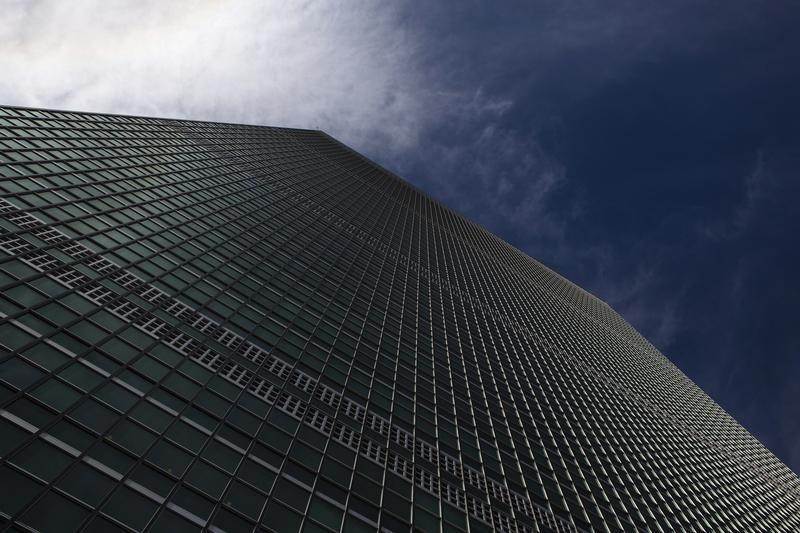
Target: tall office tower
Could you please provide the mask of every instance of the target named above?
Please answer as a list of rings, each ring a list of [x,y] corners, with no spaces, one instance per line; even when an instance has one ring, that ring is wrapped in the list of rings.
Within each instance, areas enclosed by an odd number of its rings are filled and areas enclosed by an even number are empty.
[[[800,480],[604,303],[321,132],[313,131],[0,107],[0,348],[0,518],[15,531],[187,531],[429,531],[797,531],[800,526]]]

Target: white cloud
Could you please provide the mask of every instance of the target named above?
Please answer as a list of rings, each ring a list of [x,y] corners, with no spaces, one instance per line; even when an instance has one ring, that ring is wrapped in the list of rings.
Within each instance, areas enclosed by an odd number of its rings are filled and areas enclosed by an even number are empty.
[[[0,5],[0,101],[5,104],[319,128],[366,151],[399,152],[416,143],[423,129],[453,113],[478,108],[502,114],[509,104],[488,99],[473,89],[455,90],[447,85],[447,74],[430,77],[421,65],[424,52],[419,36],[403,27],[400,15],[385,4],[369,2],[271,2],[244,0],[235,2],[197,1],[193,2],[73,0],[66,2],[51,0],[38,2],[8,1]]]

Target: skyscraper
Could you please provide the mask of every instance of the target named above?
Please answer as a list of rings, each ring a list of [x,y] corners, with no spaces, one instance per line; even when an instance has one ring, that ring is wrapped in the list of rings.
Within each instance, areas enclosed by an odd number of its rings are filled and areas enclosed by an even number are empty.
[[[49,531],[95,530],[330,531],[618,531],[797,530],[800,526],[800,480],[606,304],[320,131],[316,131],[0,107],[0,518],[17,529]]]

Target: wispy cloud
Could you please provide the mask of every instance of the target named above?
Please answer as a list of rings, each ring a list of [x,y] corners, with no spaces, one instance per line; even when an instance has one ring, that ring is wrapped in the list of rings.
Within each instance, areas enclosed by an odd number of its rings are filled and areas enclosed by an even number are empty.
[[[504,114],[513,112],[511,102],[486,100],[479,111],[471,113],[468,117],[453,117],[451,124],[459,129],[457,145],[433,134],[425,136],[413,161],[398,159],[392,163],[403,174],[410,175],[437,198],[534,256],[541,256],[544,248],[551,250],[563,247],[565,226],[569,218],[555,208],[552,199],[568,185],[564,168],[544,151],[534,133],[513,131],[503,125]]]
[[[743,196],[739,204],[734,207],[730,216],[724,219],[714,221],[709,223],[701,224],[700,231],[706,238],[716,241],[728,241],[740,237],[748,228],[756,215],[759,203],[766,195],[768,176],[765,167],[765,153],[763,149],[758,149],[752,170],[743,178]]]
[[[629,264],[626,269],[620,267],[620,251],[597,249],[592,252],[587,252],[596,265],[596,272],[592,279],[590,289],[603,299],[640,331],[647,333],[648,340],[661,350],[667,352],[676,339],[686,330],[687,324],[682,314],[689,288],[687,282],[679,283],[679,287],[667,293],[662,289],[669,267],[662,259],[666,252],[664,247],[654,243],[640,244],[638,248],[642,252],[634,254],[638,259],[638,264]]]

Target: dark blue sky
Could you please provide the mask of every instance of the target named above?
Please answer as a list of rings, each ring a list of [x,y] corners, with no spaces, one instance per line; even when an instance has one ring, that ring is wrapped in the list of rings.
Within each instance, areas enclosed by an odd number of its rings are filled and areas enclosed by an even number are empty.
[[[534,2],[499,11],[494,3],[468,2],[437,6],[416,3],[400,18],[417,40],[425,67],[423,78],[449,77],[450,86],[471,88],[483,104],[424,130],[418,147],[398,154],[367,149],[374,158],[593,293],[606,300],[697,383],[796,472],[800,471],[800,249],[800,4],[793,2],[637,2]]]

